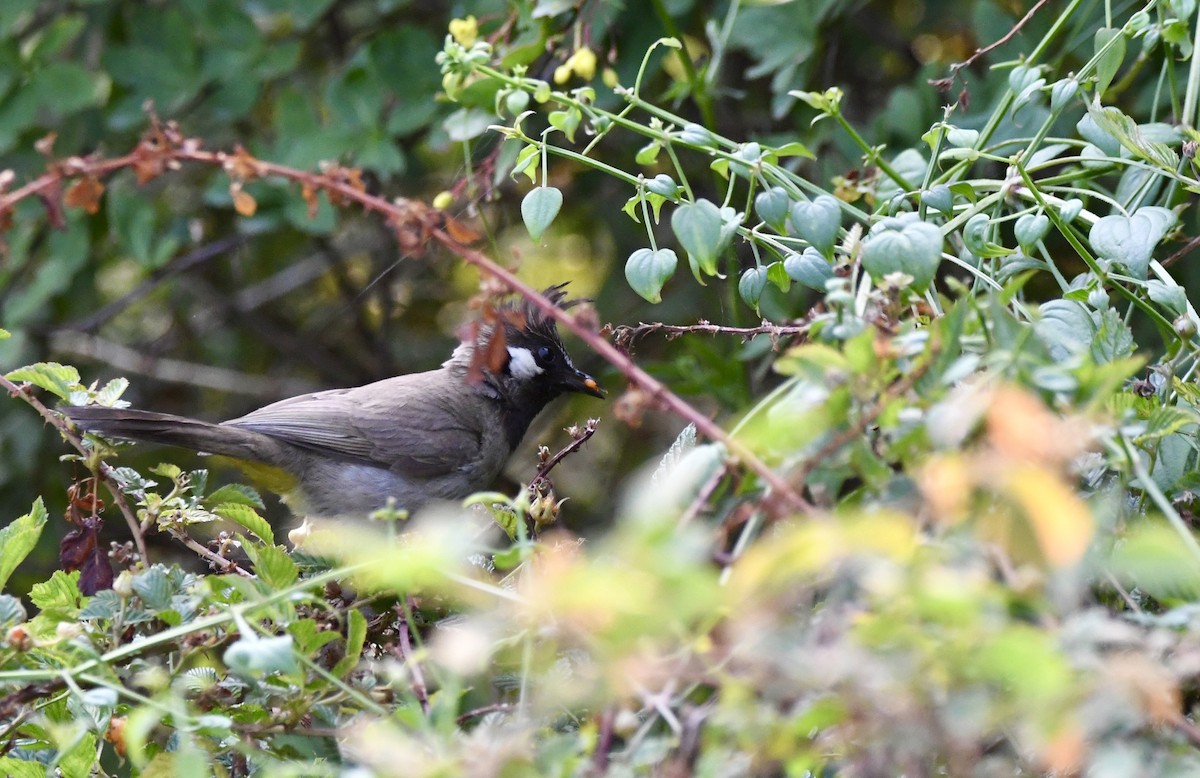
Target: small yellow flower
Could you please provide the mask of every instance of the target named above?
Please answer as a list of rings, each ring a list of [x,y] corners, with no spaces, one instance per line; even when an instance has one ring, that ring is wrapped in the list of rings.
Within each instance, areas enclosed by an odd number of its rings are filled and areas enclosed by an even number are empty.
[[[563,84],[570,80],[573,74],[585,81],[590,81],[594,78],[597,64],[597,55],[589,48],[585,46],[578,49],[561,65],[554,70],[554,81],[558,84]]]
[[[469,48],[474,44],[478,37],[478,25],[476,17],[469,15],[464,19],[453,19],[449,24],[449,32],[456,42],[465,48]]]
[[[619,84],[619,78],[617,73],[612,67],[606,67],[602,72],[602,81],[609,89],[615,89]]]
[[[569,61],[575,73],[584,81],[590,81],[594,78],[597,64],[597,56],[591,49],[585,46],[577,50],[572,56]]]
[[[438,210],[446,210],[454,203],[454,197],[452,193],[448,191],[442,191],[435,196],[432,202],[433,207]]]

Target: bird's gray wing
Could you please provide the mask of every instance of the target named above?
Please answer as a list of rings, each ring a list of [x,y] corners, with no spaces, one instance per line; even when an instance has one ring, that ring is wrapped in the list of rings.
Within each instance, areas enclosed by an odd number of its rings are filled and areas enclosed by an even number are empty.
[[[441,370],[387,379],[361,387],[320,392],[282,400],[224,424],[258,432],[324,456],[360,462],[413,477],[432,478],[469,466],[478,458],[482,431],[471,425],[470,403],[479,401],[460,377],[451,377]]]

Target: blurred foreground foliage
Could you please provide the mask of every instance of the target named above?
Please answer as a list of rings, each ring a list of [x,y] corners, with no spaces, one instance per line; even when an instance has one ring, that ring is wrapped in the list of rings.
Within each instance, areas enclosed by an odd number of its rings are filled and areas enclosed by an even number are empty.
[[[745,775],[1191,775],[1200,770],[1200,544],[1196,541],[1199,318],[1192,303],[1199,95],[1196,0],[1058,4],[1023,22],[1002,3],[682,2],[621,3],[516,0],[441,8],[406,2],[227,2],[172,4],[10,2],[0,10],[0,153],[3,157],[0,349],[14,397],[5,407],[0,493],[13,519],[0,532],[0,772],[10,775]],[[478,280],[451,259],[398,262],[390,226],[281,180],[203,166],[85,176],[71,154],[124,154],[144,131],[146,102],[211,147],[242,145],[257,158],[297,168],[352,171],[371,192],[432,202],[487,235],[489,251],[535,285],[571,278],[576,294],[591,294],[623,350],[702,415],[720,415],[725,439],[705,440],[657,407],[628,364],[614,364],[605,383],[631,385],[585,447],[555,468],[553,496],[514,487],[413,517],[307,530],[287,549],[253,490],[92,440],[62,466],[60,434],[37,425],[42,402],[133,402],[213,418],[311,386],[350,384],[436,362],[445,353]],[[111,482],[152,544],[145,559],[89,477]],[[751,457],[796,489],[798,501],[766,487]],[[20,184],[47,174],[63,185],[26,197]],[[516,456],[514,479],[529,480],[533,456]],[[996,40],[970,67],[952,65]]]

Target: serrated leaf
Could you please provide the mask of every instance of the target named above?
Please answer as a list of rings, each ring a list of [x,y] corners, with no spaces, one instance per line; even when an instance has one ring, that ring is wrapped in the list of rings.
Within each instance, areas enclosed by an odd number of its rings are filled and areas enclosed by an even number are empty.
[[[1054,361],[1064,361],[1089,349],[1096,334],[1097,328],[1087,308],[1080,303],[1068,300],[1051,300],[1041,305],[1039,312],[1040,316],[1034,323],[1034,331],[1047,347]]]
[[[68,400],[72,391],[78,389],[80,385],[80,378],[78,372],[74,367],[53,362],[40,362],[10,371],[6,376],[9,380],[15,383],[21,383],[26,382],[50,392],[54,394],[63,400]]]
[[[1145,430],[1135,438],[1135,443],[1141,444],[1152,441],[1157,440],[1180,431],[1185,427],[1200,422],[1200,416],[1192,409],[1187,409],[1170,406],[1158,406],[1150,414],[1145,423]]]
[[[113,407],[130,384],[123,376],[109,380],[102,389],[98,391],[95,398],[97,403],[104,406]]]
[[[242,675],[251,676],[263,675],[276,672],[289,673],[295,671],[298,666],[293,640],[290,635],[262,638],[252,635],[243,635],[228,648],[223,656],[223,660],[230,670]],[[357,611],[350,611],[352,620],[354,615],[363,618]]]
[[[33,503],[30,512],[12,521],[0,530],[0,591],[4,587],[12,573],[36,546],[48,517],[43,501],[39,496]]]
[[[343,677],[357,666],[360,660],[367,632],[367,620],[359,610],[351,610],[348,617],[347,630],[346,651],[345,655],[335,666],[331,671],[333,675],[339,678]]]
[[[166,571],[161,565],[155,565],[149,569],[135,575],[132,580],[133,591],[139,595],[148,609],[155,611],[163,611],[171,607],[174,590]]]
[[[220,487],[207,496],[206,501],[209,505],[220,505],[225,503],[246,505],[260,509],[265,509],[264,501],[256,490],[243,484],[232,483]]]
[[[149,472],[174,481],[182,475],[182,469],[171,463],[164,462],[150,468]]]
[[[678,207],[672,215],[671,224],[677,239],[687,253],[694,270],[698,268],[708,275],[715,275],[717,271],[717,261],[722,235],[722,219],[720,209],[713,203],[704,198],[693,203],[686,203]]]
[[[218,505],[213,509],[213,513],[222,518],[234,522],[253,534],[268,546],[274,546],[273,530],[268,522],[251,507],[243,503],[230,502]]]
[[[563,193],[556,187],[542,186],[532,189],[523,199],[521,205],[521,214],[526,227],[533,241],[539,241],[546,228],[552,223],[558,214],[563,203]]]
[[[287,632],[292,635],[295,640],[298,649],[302,654],[310,656],[327,644],[339,638],[339,633],[333,629],[321,630],[314,619],[306,618],[291,622],[287,627]]]
[[[277,591],[292,585],[298,580],[299,570],[297,565],[284,548],[277,546],[265,546],[255,550],[255,573],[264,584],[272,591]]]
[[[23,605],[18,598],[8,594],[0,594],[0,630],[4,630],[27,619],[27,614]]]
[[[95,593],[89,600],[86,606],[79,612],[78,619],[101,619],[105,620],[114,618],[122,610],[122,600],[113,589],[104,589]]]

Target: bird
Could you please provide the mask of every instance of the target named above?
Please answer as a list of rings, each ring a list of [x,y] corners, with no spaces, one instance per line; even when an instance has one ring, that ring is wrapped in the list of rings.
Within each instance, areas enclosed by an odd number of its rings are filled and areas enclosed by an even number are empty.
[[[575,367],[562,341],[553,318],[527,301],[501,303],[473,337],[465,337],[439,369],[396,376],[361,386],[308,393],[275,402],[237,418],[218,423],[150,411],[94,405],[68,406],[60,409],[79,429],[105,437],[174,446],[233,459],[252,479],[281,496],[291,511],[301,516],[322,518],[363,517],[388,505],[413,513],[430,502],[459,500],[492,484],[536,417],[548,403],[564,393],[584,393],[601,399],[606,395],[593,377]],[[565,283],[548,288],[543,295],[562,309],[582,301],[566,300]]]

